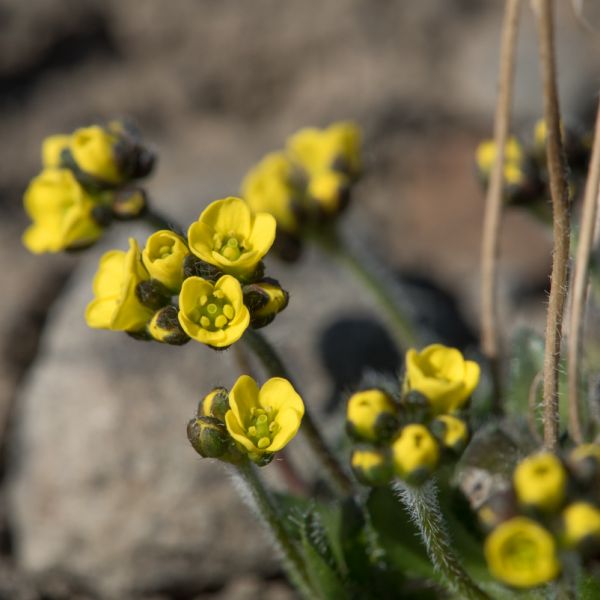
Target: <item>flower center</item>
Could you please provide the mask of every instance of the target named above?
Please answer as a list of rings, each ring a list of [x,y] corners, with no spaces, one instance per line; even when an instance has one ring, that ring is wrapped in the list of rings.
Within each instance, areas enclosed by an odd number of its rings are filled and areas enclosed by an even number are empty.
[[[255,445],[260,449],[266,449],[272,442],[273,438],[279,430],[280,426],[274,419],[276,414],[272,407],[261,408],[253,407],[251,410],[250,424],[247,429],[248,436]]]
[[[163,259],[171,255],[173,251],[173,245],[171,244],[165,244],[159,247],[158,254],[159,258]]]
[[[508,540],[505,548],[506,556],[506,560],[511,564],[512,568],[526,570],[534,568],[539,558],[539,549],[533,541],[524,536],[520,535]]]
[[[226,236],[219,234],[215,234],[213,240],[214,248],[224,257],[231,261],[237,260],[245,250],[239,239],[235,236],[233,232],[231,232]]]
[[[235,315],[235,311],[232,305],[228,301],[224,294],[221,290],[215,290],[210,296],[204,295],[200,297],[196,306],[192,311],[190,317],[195,322],[200,324],[203,328],[209,331],[214,331],[226,328]]]

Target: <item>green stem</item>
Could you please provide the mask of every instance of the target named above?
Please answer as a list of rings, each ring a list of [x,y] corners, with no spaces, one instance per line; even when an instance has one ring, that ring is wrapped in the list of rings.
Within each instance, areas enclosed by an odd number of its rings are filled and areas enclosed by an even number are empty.
[[[341,495],[347,495],[353,492],[353,484],[336,458],[329,449],[306,405],[305,406],[305,413],[302,420],[301,431],[310,445],[314,453],[320,458],[333,486]],[[292,382],[292,378],[288,370],[275,350],[265,337],[256,330],[247,329],[242,339],[256,355],[269,375],[273,377],[283,377]]]
[[[268,531],[281,554],[284,568],[289,579],[302,597],[306,600],[314,600],[318,596],[311,587],[302,555],[294,542],[289,536],[283,525],[283,516],[278,513],[272,498],[260,480],[253,465],[248,460],[235,467],[242,484],[242,497],[255,511]]]
[[[182,234],[184,230],[177,222],[168,216],[149,205],[148,206],[141,217],[153,228],[157,230],[162,230],[164,229],[173,231],[176,233]]]
[[[384,271],[384,267],[363,252],[359,253],[356,249],[349,246],[332,226],[325,232],[314,237],[319,246],[346,268],[366,287],[385,312],[393,327],[395,336],[402,349],[418,345],[419,341],[411,323],[411,318],[407,315],[409,308],[402,307],[403,302],[398,293],[393,289],[395,284],[391,277]]]
[[[462,567],[452,548],[452,545],[437,498],[437,489],[434,481],[430,480],[420,487],[411,486],[403,482],[396,482],[393,486],[394,490],[406,508],[411,518],[419,530],[428,554],[434,566],[443,576],[451,592],[455,593],[460,598],[476,600],[486,600],[490,597],[482,591],[470,577]]]

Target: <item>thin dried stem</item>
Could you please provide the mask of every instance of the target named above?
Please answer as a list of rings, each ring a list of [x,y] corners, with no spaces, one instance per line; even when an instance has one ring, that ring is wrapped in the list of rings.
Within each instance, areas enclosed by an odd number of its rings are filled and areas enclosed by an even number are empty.
[[[497,300],[496,287],[500,229],[504,178],[503,178],[505,147],[508,136],[510,124],[518,26],[521,0],[507,0],[502,31],[497,107],[495,116],[494,137],[497,153],[496,161],[492,170],[486,200],[486,205],[483,228],[481,263],[481,316],[482,350],[491,363],[493,383],[494,409],[499,413],[501,398],[498,330],[497,319]]]
[[[584,438],[580,414],[579,389],[579,366],[581,355],[581,340],[582,326],[585,310],[586,294],[590,256],[594,235],[600,180],[600,104],[599,104],[596,122],[593,146],[588,175],[586,183],[580,222],[579,240],[571,286],[572,299],[569,324],[569,332],[567,354],[568,400],[569,414],[569,431],[575,443],[582,443]]]
[[[539,0],[533,4],[538,26],[538,36],[544,99],[544,116],[547,126],[547,135],[546,148],[550,191],[553,209],[553,224],[554,242],[551,284],[547,316],[544,362],[543,405],[544,445],[552,450],[557,446],[559,433],[559,408],[558,381],[563,315],[567,293],[567,284],[570,235],[568,193],[560,127],[560,114],[557,90],[554,50],[554,32],[551,0]]]
[[[542,442],[542,439],[538,431],[537,414],[537,400],[539,389],[543,380],[543,371],[536,372],[536,374],[531,384],[528,395],[528,426],[531,433],[537,442]]]

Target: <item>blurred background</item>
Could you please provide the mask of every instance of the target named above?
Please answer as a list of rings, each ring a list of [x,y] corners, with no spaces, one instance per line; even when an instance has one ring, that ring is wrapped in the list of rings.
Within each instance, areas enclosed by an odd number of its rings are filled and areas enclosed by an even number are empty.
[[[3,275],[0,320],[0,599],[103,598],[269,600],[292,598],[271,549],[219,466],[199,459],[186,442],[185,427],[200,397],[215,385],[231,386],[239,372],[232,352],[218,354],[193,342],[182,348],[135,342],[123,335],[87,330],[82,317],[99,255],[111,247],[124,247],[132,225],[116,225],[98,246],[82,254],[33,257],[19,244],[27,221],[22,208],[22,192],[40,167],[40,141],[46,136],[112,117],[132,116],[160,158],[147,188],[156,206],[188,224],[209,201],[237,193],[243,174],[267,152],[281,147],[287,135],[306,125],[324,126],[335,120],[354,119],[364,131],[365,173],[343,222],[347,234],[361,239],[398,274],[405,290],[443,341],[465,348],[476,346],[478,319],[478,264],[484,196],[474,176],[473,153],[478,142],[492,133],[503,2],[476,0],[329,0],[178,0],[26,0],[0,0],[0,271]],[[340,392],[350,387],[366,366],[393,372],[400,367],[402,351],[386,338],[384,317],[354,281],[311,250],[297,266],[285,267],[273,260],[268,268],[291,293],[291,304],[266,334],[286,355],[306,397],[334,437],[342,433],[342,419],[334,410]],[[525,212],[510,208],[504,221],[500,292],[505,338],[524,323],[541,330],[550,258],[550,232]],[[600,63],[600,37],[578,23],[569,2],[558,5],[558,68],[562,107],[567,121],[588,123],[596,102]],[[526,5],[520,34],[514,131],[528,137],[541,111],[535,29]],[[312,459],[299,440],[294,449],[298,464],[309,477]],[[583,3],[591,24],[600,25],[600,10]],[[133,231],[142,242],[150,231],[139,225]],[[269,467],[267,476],[278,486],[276,468]]]

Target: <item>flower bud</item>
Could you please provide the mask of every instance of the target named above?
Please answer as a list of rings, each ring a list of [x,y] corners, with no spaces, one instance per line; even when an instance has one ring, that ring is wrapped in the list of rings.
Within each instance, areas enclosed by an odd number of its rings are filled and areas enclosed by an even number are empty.
[[[50,135],[42,141],[42,164],[44,168],[59,168],[62,164],[62,155],[63,151],[67,150],[69,146],[71,136],[64,134]]]
[[[275,317],[280,312],[286,308],[289,301],[289,295],[287,291],[281,288],[278,282],[273,279],[267,279],[256,283],[244,286],[244,301],[251,312],[251,326],[255,329],[263,327],[270,323]]]
[[[460,454],[465,447],[469,438],[469,434],[467,425],[464,420],[451,415],[441,415],[433,420],[430,426],[432,432],[437,439],[441,442],[442,446]]]
[[[191,277],[198,277],[211,282],[215,282],[224,274],[217,267],[202,260],[191,254],[188,254],[183,261],[183,275],[184,279]]]
[[[209,458],[221,458],[226,461],[232,450],[233,445],[230,437],[223,423],[217,419],[210,417],[197,417],[188,423],[187,431],[188,439],[194,448],[202,457]]]
[[[589,485],[600,478],[600,444],[582,444],[572,449],[568,457],[568,464],[570,469],[577,480],[585,486]]]
[[[228,390],[222,387],[217,387],[204,397],[198,408],[198,416],[207,416],[216,418],[222,421],[225,419],[225,415],[230,408]]]
[[[586,502],[574,502],[566,507],[562,514],[564,526],[564,536],[566,544],[570,547],[585,546],[589,549],[600,546],[600,510],[595,506]]]
[[[146,194],[143,189],[134,187],[129,187],[115,191],[113,195],[112,210],[114,217],[120,220],[128,220],[138,218],[143,214],[147,207],[147,199]]]
[[[418,424],[412,424],[404,427],[392,445],[394,469],[399,477],[413,483],[422,483],[436,467],[439,460],[439,450],[438,443],[425,426]]]
[[[513,475],[513,483],[519,504],[529,506],[547,512],[552,512],[558,509],[563,502],[566,495],[567,477],[566,472],[560,460],[553,453],[543,452],[524,459],[516,468]]]
[[[432,408],[430,401],[425,395],[414,389],[403,395],[401,400],[400,417],[403,424],[418,423],[423,423],[429,420],[431,416]]]
[[[355,393],[349,398],[347,409],[346,427],[349,434],[356,439],[376,442],[388,440],[393,436],[398,426],[396,414],[396,407],[389,395],[379,389],[370,389]]]
[[[178,319],[178,310],[176,306],[172,305],[168,305],[156,312],[149,323],[147,329],[148,333],[154,340],[172,345],[182,345],[188,342],[190,338],[182,329]]]
[[[112,185],[121,183],[123,179],[114,150],[118,140],[116,136],[98,125],[94,125],[89,127],[81,128],[75,131],[71,137],[69,148],[72,158],[78,170],[86,176],[94,179],[101,183]]]
[[[358,448],[353,451],[351,459],[351,464],[354,474],[360,482],[366,485],[373,486],[386,485],[390,480],[392,476],[392,466],[390,458],[388,454],[378,449],[364,449]]]
[[[139,282],[135,289],[136,296],[141,304],[153,310],[157,310],[168,304],[170,300],[170,294],[163,284],[153,278]]]
[[[168,290],[174,293],[178,293],[182,285],[184,273],[184,260],[189,254],[188,248],[183,238],[169,230],[160,230],[150,236],[142,253],[142,258],[144,265],[152,277],[163,284]]]
[[[516,499],[512,489],[506,489],[496,493],[489,497],[485,503],[478,509],[477,514],[482,525],[489,530],[493,529],[503,522],[517,515]]]
[[[349,184],[348,178],[342,173],[332,170],[327,170],[310,177],[307,188],[307,193],[310,198],[317,202],[325,214],[335,214],[339,212],[346,206],[348,198]]]

